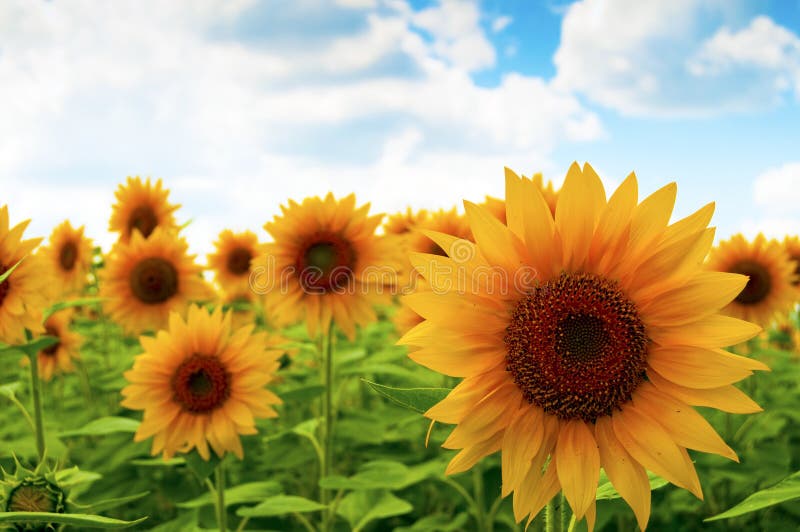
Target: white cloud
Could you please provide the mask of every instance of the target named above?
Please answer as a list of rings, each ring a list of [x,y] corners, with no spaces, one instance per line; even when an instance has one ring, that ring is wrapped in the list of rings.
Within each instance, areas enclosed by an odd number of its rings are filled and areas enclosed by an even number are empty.
[[[562,22],[562,39],[554,58],[557,69],[555,85],[568,90],[579,91],[595,102],[628,115],[692,116],[759,108],[777,103],[788,87],[800,85],[797,36],[765,17],[757,17],[744,30],[732,32],[727,25],[738,24],[739,9],[729,1],[676,0],[669,2],[640,2],[621,0],[582,0],[569,6]]]
[[[491,27],[493,32],[497,33],[502,31],[512,23],[513,19],[509,16],[499,16],[492,21]]]
[[[756,177],[754,184],[754,198],[757,205],[768,208],[772,214],[779,213],[792,213],[800,215],[800,162],[790,162],[777,167],[768,169]]]

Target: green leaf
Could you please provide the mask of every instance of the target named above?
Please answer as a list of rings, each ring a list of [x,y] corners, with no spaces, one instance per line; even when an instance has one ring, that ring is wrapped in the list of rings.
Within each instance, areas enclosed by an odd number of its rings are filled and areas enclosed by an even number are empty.
[[[395,388],[383,385],[363,379],[361,380],[367,384],[378,393],[398,405],[415,411],[419,413],[424,413],[437,403],[443,399],[449,394],[451,390],[446,388]]]
[[[189,453],[184,455],[184,457],[186,464],[197,476],[201,482],[210,476],[220,461],[220,460],[215,453],[211,453],[210,460],[206,461],[199,454],[195,448]]]
[[[280,396],[284,403],[288,404],[291,403],[303,403],[311,400],[321,395],[324,391],[325,387],[321,385],[308,385],[306,386],[298,387],[280,392]]]
[[[15,354],[19,355],[21,351],[24,354],[35,354],[42,350],[52,346],[58,343],[59,339],[53,336],[43,335],[24,344],[18,345],[5,345],[0,348],[0,356],[7,354]]]
[[[9,399],[12,400],[15,398],[15,394],[20,390],[22,386],[22,382],[15,382],[11,383],[0,385],[0,395]]]
[[[265,500],[260,504],[254,507],[241,508],[237,511],[237,515],[244,517],[266,517],[283,515],[291,513],[303,513],[317,511],[327,508],[326,506],[314,501],[299,496],[283,495],[276,495]]]
[[[601,470],[598,489],[596,495],[596,500],[608,500],[622,498],[616,490],[611,483],[606,474],[605,471]],[[662,478],[648,471],[647,472],[650,484],[650,490],[653,491],[663,487],[669,483]]]
[[[46,309],[43,314],[43,321],[46,321],[51,316],[57,312],[64,309],[69,308],[82,306],[93,305],[104,301],[108,298],[93,297],[89,298],[83,298],[70,300],[57,303]]]
[[[116,433],[135,433],[138,429],[140,422],[130,418],[110,416],[97,419],[90,422],[78,429],[61,432],[60,437],[88,436],[95,436],[106,435]]]
[[[345,477],[336,475],[324,478],[319,481],[320,487],[333,490],[342,489],[358,490],[373,489],[398,489],[404,486],[409,470],[405,465],[399,462],[382,460],[365,463],[356,474],[350,477]]]
[[[7,280],[13,272],[23,261],[27,256],[21,259],[15,264],[7,270],[4,273],[0,274],[0,284],[1,284]]]
[[[705,519],[704,521],[712,521],[731,518],[785,502],[800,498],[800,470],[771,487],[752,494],[739,504],[724,512],[715,516]]]
[[[143,498],[151,493],[148,491],[143,492],[127,496],[103,500],[92,503],[83,506],[81,507],[96,513],[97,513],[118,507]]]
[[[282,488],[280,484],[276,481],[261,481],[242,484],[225,490],[225,497],[227,505],[258,502],[281,492]],[[215,504],[216,500],[209,492],[189,501],[177,503],[176,506],[182,508],[198,508]]]
[[[59,486],[63,488],[67,488],[81,484],[93,482],[102,478],[101,474],[89,471],[83,471],[73,466],[72,468],[59,471],[55,474],[55,477]]]
[[[140,518],[134,521],[125,521],[101,516],[85,514],[67,514],[44,512],[8,512],[4,513],[0,513],[0,523],[44,522],[48,523],[68,525],[85,528],[118,529],[131,527],[145,521],[147,517]]]
[[[375,520],[404,514],[413,511],[412,505],[386,491],[354,491],[343,498],[336,512],[346,519],[351,525],[353,532],[359,532],[368,524]]]
[[[181,457],[175,457],[166,460],[161,457],[155,457],[151,458],[146,458],[130,460],[129,464],[142,467],[170,467],[186,465],[186,461]]]

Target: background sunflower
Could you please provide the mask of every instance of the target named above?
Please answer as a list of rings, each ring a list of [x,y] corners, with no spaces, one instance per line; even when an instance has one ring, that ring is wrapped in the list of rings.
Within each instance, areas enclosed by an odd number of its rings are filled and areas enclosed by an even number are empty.
[[[169,230],[178,228],[173,213],[181,206],[168,203],[169,190],[162,187],[162,180],[158,179],[153,185],[149,177],[144,183],[139,176],[133,178],[129,176],[124,184],[120,184],[115,192],[116,202],[112,207],[112,213],[109,224],[109,230],[118,233],[121,241],[127,241],[131,238],[134,231],[138,231],[144,238],[148,238],[158,226]]]
[[[42,249],[43,257],[53,275],[54,282],[53,287],[54,297],[59,298],[63,296],[79,294],[87,284],[87,278],[93,257],[91,240],[84,236],[84,226],[74,229],[68,220],[63,222],[54,229],[49,239],[48,246]]]
[[[216,249],[214,253],[208,255],[208,266],[213,270],[215,281],[229,298],[249,297],[252,293],[250,288],[251,260],[256,257],[259,251],[258,237],[251,230],[238,233],[226,229],[220,233],[218,239],[214,244]]]

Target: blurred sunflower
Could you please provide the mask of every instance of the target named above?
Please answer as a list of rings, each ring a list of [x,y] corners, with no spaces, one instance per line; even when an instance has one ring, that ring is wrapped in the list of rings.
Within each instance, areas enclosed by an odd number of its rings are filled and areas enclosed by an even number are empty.
[[[59,297],[66,294],[80,293],[86,285],[92,259],[92,241],[84,236],[84,226],[74,229],[69,221],[65,221],[54,229],[50,236],[48,246],[42,250],[45,259],[50,269],[54,274],[54,296]]]
[[[208,255],[208,265],[214,272],[216,282],[228,297],[233,298],[245,297],[251,293],[250,287],[251,261],[258,253],[259,245],[257,236],[251,230],[238,233],[226,229],[220,233],[218,240],[214,244],[216,249],[215,253]]]
[[[465,378],[449,395],[425,414],[435,421],[457,425],[443,446],[459,450],[447,468],[448,475],[467,470],[483,457],[501,449],[502,495],[513,493],[513,510],[517,520],[533,516],[562,489],[577,519],[585,517],[593,527],[599,468],[603,467],[615,488],[634,510],[641,529],[646,526],[651,508],[647,469],[702,498],[701,486],[687,448],[738,459],[707,421],[689,405],[709,406],[732,412],[754,412],[761,409],[731,384],[768,367],[720,349],[757,335],[759,326],[717,313],[747,284],[743,275],[703,271],[702,262],[713,240],[714,229],[706,229],[714,208],[712,204],[669,226],[677,188],[671,183],[639,203],[636,176],[630,175],[608,201],[600,179],[591,167],[572,164],[560,193],[554,218],[536,183],[506,171],[507,227],[484,208],[464,202],[476,245],[442,233],[428,233],[442,249],[464,249],[459,259],[414,253],[412,261],[430,283],[433,290],[406,296],[407,305],[426,319],[402,338],[400,343],[418,348],[408,355],[420,364],[447,375]],[[469,290],[460,290],[454,279],[466,274]]]
[[[414,212],[409,206],[406,211],[389,215],[383,225],[384,233],[388,235],[404,235],[410,232],[418,225],[427,218],[429,214],[427,210],[423,209]]]
[[[800,237],[796,236],[792,237],[786,236],[783,243],[784,248],[790,259],[794,264],[794,279],[792,283],[795,287],[800,287]]]
[[[187,255],[187,242],[173,233],[158,228],[146,239],[136,231],[129,242],[118,242],[107,257],[105,267],[101,273],[101,297],[109,298],[104,304],[111,317],[129,333],[136,334],[149,330],[158,330],[166,325],[170,312],[184,313],[190,301],[207,299],[211,295],[201,276],[201,268],[193,262],[194,256]]]
[[[352,340],[355,335],[355,327],[375,320],[374,304],[388,304],[390,291],[386,285],[392,281],[390,272],[381,267],[391,252],[389,242],[374,233],[383,215],[368,216],[369,204],[356,208],[353,194],[338,201],[330,193],[323,199],[316,197],[306,198],[300,203],[290,200],[288,206],[281,206],[282,214],[263,226],[275,241],[264,246],[264,252],[254,262],[254,268],[258,268],[254,288],[265,296],[265,306],[269,315],[279,315],[289,323],[305,319],[310,336],[326,332],[332,319]]]
[[[58,343],[38,352],[39,377],[45,381],[50,381],[55,373],[66,373],[74,371],[72,361],[79,357],[79,349],[82,342],[81,335],[70,330],[71,321],[74,311],[68,308],[52,314],[45,322],[45,334],[58,338]],[[28,362],[28,357],[22,359],[24,364]]]
[[[794,264],[790,262],[785,250],[776,240],[768,240],[760,233],[752,242],[748,242],[740,233],[727,240],[722,242],[712,250],[708,263],[708,268],[713,271],[728,272],[746,275],[749,279],[745,287],[729,305],[722,310],[725,314],[757,323],[765,327],[770,323],[777,314],[784,314],[789,311],[796,300],[797,291],[792,285],[794,274]]]
[[[128,177],[125,184],[120,184],[115,193],[117,201],[113,206],[109,227],[110,232],[120,232],[120,240],[127,242],[132,236],[134,230],[138,230],[145,238],[149,237],[158,226],[167,229],[177,229],[174,213],[180,206],[168,203],[169,190],[162,187],[162,180],[158,179],[153,186],[149,177],[144,183],[138,175],[136,178]]]
[[[252,324],[232,332],[229,313],[224,315],[219,307],[212,313],[193,305],[188,312],[188,318],[185,322],[177,313],[170,314],[168,330],[159,332],[155,338],[144,336],[140,338],[144,352],[136,357],[133,367],[123,375],[130,384],[122,390],[124,408],[144,411],[143,420],[134,438],[137,442],[153,437],[152,454],[162,453],[167,460],[177,453],[196,449],[204,460],[210,459],[210,447],[221,459],[228,450],[241,459],[243,452],[239,435],[256,434],[255,419],[278,416],[272,406],[281,402],[277,396],[263,387],[271,381],[278,366],[279,351],[266,350],[266,333],[253,333]]]
[[[433,212],[418,224],[413,231],[409,246],[410,250],[414,252],[423,252],[446,256],[445,251],[434,241],[426,235],[426,231],[433,231],[453,235],[459,238],[470,240],[472,239],[472,235],[469,224],[466,218],[454,208],[449,210],[445,210],[441,209]]]
[[[0,342],[11,344],[18,344],[25,341],[25,328],[35,333],[43,332],[42,321],[42,312],[48,304],[47,296],[52,280],[40,257],[32,255],[33,251],[42,239],[38,238],[22,240],[23,234],[30,220],[23,221],[10,229],[8,207],[3,205],[0,209],[0,275],[4,274],[17,265],[13,271],[0,285]]]
[[[505,201],[491,196],[487,195],[484,202],[480,204],[483,208],[490,212],[493,216],[505,224],[506,222],[506,214]]]

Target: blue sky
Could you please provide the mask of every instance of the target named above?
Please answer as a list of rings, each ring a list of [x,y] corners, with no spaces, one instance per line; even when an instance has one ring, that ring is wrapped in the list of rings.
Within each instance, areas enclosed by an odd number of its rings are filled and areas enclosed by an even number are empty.
[[[709,201],[717,201],[718,235],[798,232],[800,209],[800,1],[677,0],[669,2],[595,0],[535,2],[531,1],[301,0],[295,2],[239,0],[93,2],[10,0],[0,3],[0,169],[0,182],[13,219],[33,218],[30,234],[45,235],[64,218],[86,225],[88,233],[107,248],[113,238],[105,232],[114,189],[128,175],[161,177],[172,190],[171,200],[183,204],[178,217],[193,221],[186,231],[193,251],[206,254],[221,228],[252,229],[265,237],[261,227],[288,198],[354,191],[381,213],[414,207],[446,207],[489,194],[502,195],[504,164],[526,174],[539,171],[559,183],[572,160],[591,162],[611,188],[636,170],[642,196],[675,179],[680,187],[675,215],[685,215]]]

